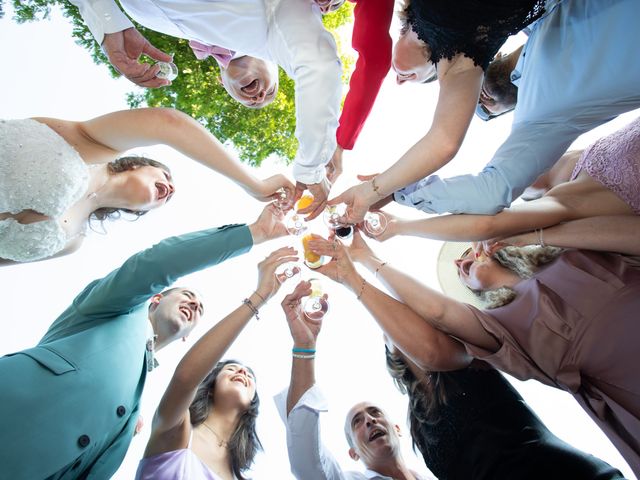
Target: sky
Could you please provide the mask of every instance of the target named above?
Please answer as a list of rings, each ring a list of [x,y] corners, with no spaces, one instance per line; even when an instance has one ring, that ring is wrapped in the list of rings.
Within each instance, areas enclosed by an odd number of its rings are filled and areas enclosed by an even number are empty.
[[[137,151],[167,163],[173,170],[177,191],[168,205],[135,222],[121,221],[106,224],[107,234],[91,233],[77,254],[44,262],[0,268],[0,296],[4,326],[0,340],[0,356],[35,345],[50,325],[87,283],[108,273],[131,255],[169,236],[231,223],[252,223],[263,207],[229,181],[162,145]],[[126,108],[125,94],[138,88],[124,79],[111,79],[106,67],[93,64],[88,53],[72,41],[70,24],[55,10],[50,21],[19,25],[12,22],[10,9],[0,21],[0,118],[52,117],[79,121]],[[330,411],[322,416],[322,439],[345,469],[362,470],[362,466],[349,458],[342,428],[345,413],[356,402],[367,399],[379,403],[406,434],[402,438],[404,456],[411,468],[428,475],[424,463],[412,454],[406,421],[406,399],[396,390],[386,371],[381,331],[351,292],[323,277],[330,305],[318,343],[316,359],[317,381],[330,401]],[[250,476],[256,479],[290,479],[284,428],[271,398],[289,385],[291,340],[279,302],[295,286],[286,284],[260,313],[260,321],[252,320],[226,356],[239,359],[255,369],[262,404],[257,428],[265,451],[258,455]],[[289,237],[255,247],[250,253],[185,278],[179,282],[203,293],[207,314],[186,343],[175,342],[157,355],[162,365],[149,376],[140,408],[146,424],[142,433],[134,438],[123,464],[113,479],[132,479],[150,432],[150,420],[179,359],[205,330],[236,308],[256,287],[258,262],[278,247],[286,245],[300,246],[299,238]],[[374,108],[354,150],[344,154],[345,172],[332,190],[336,195],[356,182],[355,175],[383,171],[426,132],[430,124],[437,97],[437,85],[397,85],[391,72],[386,79]],[[510,378],[520,393],[553,432],[566,441],[615,465],[630,479],[635,478],[620,455],[569,394],[530,381],[520,382]],[[446,176],[479,171],[507,136],[512,118],[510,113],[488,123],[474,119],[459,154],[439,173]],[[432,287],[439,288],[434,272],[440,242],[411,238],[395,238],[372,248],[383,258]],[[580,137],[572,147],[580,148],[626,124],[639,114],[636,110]],[[263,178],[278,172],[290,172],[290,167],[273,158],[254,173]],[[425,214],[395,205],[390,211],[404,217],[419,218]],[[311,226],[314,233],[327,234],[325,225],[319,220]],[[517,36],[504,46],[508,52],[525,40]],[[303,279],[319,276],[305,269]],[[399,30],[394,20],[392,32]],[[364,277],[375,283],[371,275]]]

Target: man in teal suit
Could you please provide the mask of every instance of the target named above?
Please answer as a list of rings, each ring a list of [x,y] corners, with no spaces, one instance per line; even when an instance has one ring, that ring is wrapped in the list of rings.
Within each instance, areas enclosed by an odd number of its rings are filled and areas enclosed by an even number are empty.
[[[37,346],[0,358],[0,478],[13,480],[68,479],[108,480],[121,464],[133,435],[138,415],[139,403],[147,373],[154,365],[153,351],[187,335],[197,325],[203,307],[195,293],[181,287],[161,292],[181,276],[212,266],[250,250],[253,245],[286,234],[275,207],[268,206],[253,225],[230,225],[169,238],[131,257],[120,267],[101,279],[91,282],[55,321]]]

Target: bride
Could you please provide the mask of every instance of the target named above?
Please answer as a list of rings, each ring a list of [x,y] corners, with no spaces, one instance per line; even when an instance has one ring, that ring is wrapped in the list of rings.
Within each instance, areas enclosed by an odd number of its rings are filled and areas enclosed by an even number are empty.
[[[293,186],[284,175],[276,175],[264,180],[257,179],[244,166],[227,154],[218,140],[192,118],[174,109],[148,108],[115,112],[86,121],[71,121],[49,118],[39,118],[0,121],[0,265],[41,260],[73,253],[82,245],[89,219],[117,218],[122,211],[139,216],[168,202],[175,190],[170,171],[163,163],[142,157],[129,156],[117,158],[125,151],[133,148],[157,144],[165,144],[209,168],[231,179],[249,194],[261,201],[269,201],[279,191],[293,192]]]

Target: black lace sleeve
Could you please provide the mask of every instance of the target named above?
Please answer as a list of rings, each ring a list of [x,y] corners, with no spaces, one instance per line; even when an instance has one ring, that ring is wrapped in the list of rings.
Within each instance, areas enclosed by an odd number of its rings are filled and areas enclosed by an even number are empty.
[[[544,12],[545,0],[412,0],[406,9],[407,22],[422,41],[429,45],[431,52],[431,62],[436,63],[443,58],[452,59],[458,52],[468,57],[485,70],[508,36],[515,34],[540,17]]]

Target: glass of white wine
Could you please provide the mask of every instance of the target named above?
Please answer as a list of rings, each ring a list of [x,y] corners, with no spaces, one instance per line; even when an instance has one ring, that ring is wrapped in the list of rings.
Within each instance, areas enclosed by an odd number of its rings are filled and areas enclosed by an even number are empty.
[[[323,318],[328,311],[329,305],[327,300],[324,295],[321,282],[316,277],[308,280],[311,284],[311,294],[306,300],[303,305],[303,311],[306,317],[310,320],[318,322]]]
[[[388,221],[385,215],[381,212],[367,212],[364,218],[364,226],[366,230],[369,234],[373,236],[377,236],[383,233],[386,229]]]

